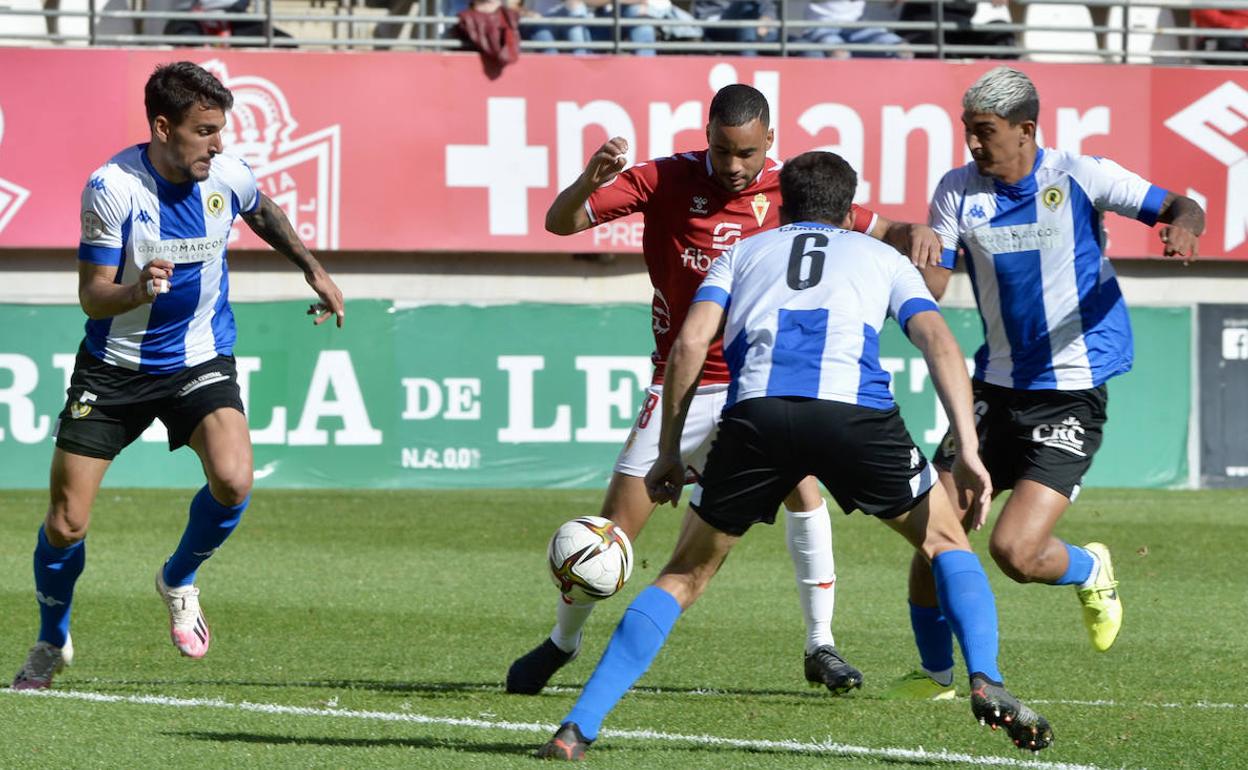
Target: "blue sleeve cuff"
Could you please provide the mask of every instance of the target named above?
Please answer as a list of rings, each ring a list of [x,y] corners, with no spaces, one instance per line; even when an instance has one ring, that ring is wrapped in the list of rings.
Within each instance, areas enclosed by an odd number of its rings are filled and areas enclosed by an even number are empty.
[[[693,298],[693,302],[707,301],[714,302],[722,307],[727,308],[730,298],[729,292],[717,286],[701,286]]]
[[[1137,216],[1137,220],[1151,227],[1155,225],[1162,205],[1169,192],[1155,185],[1151,185],[1141,205]]]
[[[957,251],[954,249],[946,249],[948,248],[942,250],[941,254],[940,265],[945,268],[952,270],[956,267],[956,261]]]
[[[117,266],[121,264],[123,250],[119,247],[99,246],[80,242],[78,253],[78,260],[98,265]]]
[[[897,315],[897,320],[904,332],[906,330],[907,324],[911,317],[918,313],[929,311],[939,312],[939,308],[936,303],[926,298],[918,297],[907,300],[901,307]]]

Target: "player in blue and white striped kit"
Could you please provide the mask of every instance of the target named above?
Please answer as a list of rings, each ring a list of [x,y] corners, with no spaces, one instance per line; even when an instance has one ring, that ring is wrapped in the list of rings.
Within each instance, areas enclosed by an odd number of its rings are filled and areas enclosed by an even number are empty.
[[[975,406],[981,453],[997,491],[1013,489],[992,531],[989,550],[1004,573],[1016,581],[1075,586],[1093,648],[1103,652],[1113,644],[1122,625],[1122,608],[1107,546],[1097,542],[1077,547],[1052,535],[1056,523],[1076,496],[1101,440],[1107,405],[1106,381],[1131,369],[1134,349],[1127,309],[1113,269],[1104,253],[1103,212],[1113,212],[1152,226],[1158,222],[1166,256],[1195,257],[1204,214],[1196,202],[1157,187],[1110,160],[1039,147],[1035,140],[1040,98],[1024,73],[1000,66],[983,75],[965,94],[963,121],[973,162],[949,172],[935,189],[929,221],[943,241],[942,267],[927,267],[928,285],[939,298],[957,259],[965,260],[983,323],[985,342],[974,356]],[[889,697],[954,698],[952,644],[926,565],[914,561],[910,589],[911,617],[923,667],[889,689]],[[946,442],[934,459],[947,489],[954,449]],[[967,516],[966,526],[980,528],[984,519]]]
[[[659,458],[645,479],[654,502],[677,503],[685,479],[679,440],[710,344],[722,331],[731,379],[722,420],[673,554],[654,584],[642,591],[625,612],[591,678],[554,736],[538,752],[539,758],[582,759],[610,710],[652,663],[680,614],[697,600],[736,542],[756,522],[772,523],[781,500],[801,477],[817,476],[847,513],[858,509],[880,519],[907,539],[935,574],[941,604],[959,638],[970,675],[972,714],[985,723],[1004,728],[1017,746],[1035,751],[1049,746],[1053,737],[1048,722],[1005,690],[997,663],[998,633],[994,599],[984,571],[970,547],[951,500],[935,486],[935,474],[910,437],[888,388],[889,377],[879,364],[878,336],[887,317],[894,318],[924,355],[958,442],[967,451],[954,462],[956,485],[976,509],[989,503],[992,483],[977,451],[970,385],[961,352],[917,270],[895,250],[847,228],[857,175],[840,156],[812,151],[785,163],[780,175],[784,226],[743,240],[712,264],[670,353],[663,397]]]
[[[210,633],[199,604],[195,573],[236,527],[249,501],[252,482],[252,451],[232,354],[237,330],[229,303],[226,248],[232,223],[239,215],[265,241],[301,268],[320,300],[309,309],[318,324],[334,315],[340,327],[344,317],[341,291],[300,241],[280,207],[260,192],[251,169],[242,161],[222,154],[220,133],[234,98],[212,74],[188,61],[159,66],[147,82],[144,95],[152,140],[123,150],[91,175],[82,196],[82,235],[79,250],[79,301],[89,318],[57,429],[50,477],[50,502],[34,553],[35,584],[41,619],[38,639],[12,683],[15,689],[44,689],[73,656],[69,625],[74,586],[85,565],[85,539],[94,498],[113,458],[158,418],[168,427],[170,450],[189,444],[202,461],[207,483],[191,501],[187,527],[177,548],[156,574],[156,586],[169,611],[171,640],[183,655],[199,659],[209,650]]]

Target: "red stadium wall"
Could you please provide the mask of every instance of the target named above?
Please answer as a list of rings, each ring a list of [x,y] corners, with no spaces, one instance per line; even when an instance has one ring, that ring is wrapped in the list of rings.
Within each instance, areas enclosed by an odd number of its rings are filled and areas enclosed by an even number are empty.
[[[836,149],[861,171],[860,201],[895,219],[925,220],[927,196],[945,170],[966,160],[959,121],[961,92],[990,64],[747,59],[526,56],[496,80],[487,80],[475,56],[438,54],[6,49],[0,57],[0,248],[69,248],[77,244],[78,197],[89,172],[124,145],[146,140],[141,86],[156,63],[184,57],[211,66],[236,94],[228,150],[250,161],[265,192],[286,207],[304,239],[319,249],[431,251],[551,252],[637,251],[641,222],[617,222],[570,239],[546,235],[542,223],[547,202],[579,172],[586,157],[611,134],[628,137],[636,160],[702,147],[705,110],[716,88],[737,80],[758,86],[772,100],[777,158],[816,148]],[[1210,225],[1201,250],[1209,256],[1248,261],[1248,71],[1023,63],[1041,91],[1041,135],[1045,145],[1111,157],[1162,186],[1205,201]],[[1159,242],[1142,227],[1110,217],[1110,254],[1120,257],[1156,256]],[[259,246],[253,235],[235,231],[240,246]]]

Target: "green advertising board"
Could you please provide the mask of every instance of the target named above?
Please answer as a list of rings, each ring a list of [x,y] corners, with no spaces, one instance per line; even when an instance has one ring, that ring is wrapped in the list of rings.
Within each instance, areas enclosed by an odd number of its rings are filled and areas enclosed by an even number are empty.
[[[238,370],[252,431],[259,487],[453,488],[458,487],[591,487],[603,485],[641,404],[641,389],[649,383],[650,313],[647,305],[432,305],[401,307],[382,301],[349,302],[344,328],[312,327],[303,313],[307,303],[239,303],[234,306],[239,328]],[[1110,384],[1110,418],[1105,441],[1087,481],[1092,485],[1162,487],[1186,484],[1190,374],[1190,310],[1142,308],[1132,311],[1137,347],[1135,370]],[[83,315],[76,306],[2,305],[0,327],[8,330],[0,344],[0,488],[44,486],[55,424],[82,332]],[[914,437],[930,453],[946,427],[922,358],[891,321],[881,339],[882,365],[893,375],[897,399]],[[169,455],[159,422],[117,459],[105,480],[108,486],[191,487],[203,482],[198,461],[188,449]],[[968,355],[982,338],[974,310],[948,310],[946,316]]]

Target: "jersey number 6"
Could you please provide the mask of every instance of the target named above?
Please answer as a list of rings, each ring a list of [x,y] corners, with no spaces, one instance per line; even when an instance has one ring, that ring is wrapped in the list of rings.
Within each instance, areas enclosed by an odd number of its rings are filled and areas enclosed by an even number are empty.
[[[823,249],[829,244],[829,238],[823,233],[803,233],[794,239],[791,250],[787,273],[787,285],[794,290],[804,290],[820,283],[826,254]]]

